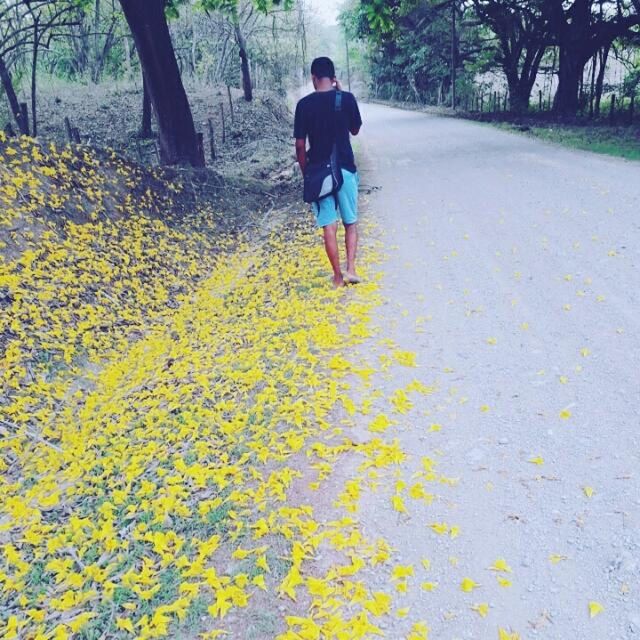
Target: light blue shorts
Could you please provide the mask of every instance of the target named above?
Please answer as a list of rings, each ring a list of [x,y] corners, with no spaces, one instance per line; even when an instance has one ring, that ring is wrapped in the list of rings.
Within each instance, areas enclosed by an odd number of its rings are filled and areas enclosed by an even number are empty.
[[[343,185],[337,195],[338,205],[336,208],[336,200],[332,195],[319,201],[319,207],[317,203],[312,203],[312,209],[316,217],[316,225],[321,228],[336,222],[340,218],[344,224],[352,224],[358,221],[358,195],[359,177],[357,172],[353,173],[343,169],[342,173],[344,181]]]

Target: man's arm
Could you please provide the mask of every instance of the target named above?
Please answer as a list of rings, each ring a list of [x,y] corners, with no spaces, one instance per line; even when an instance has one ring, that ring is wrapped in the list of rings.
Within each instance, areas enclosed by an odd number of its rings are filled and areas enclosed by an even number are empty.
[[[304,174],[307,162],[306,140],[308,133],[304,115],[303,100],[300,100],[296,106],[294,122],[294,132],[296,156],[299,165],[304,177]]]
[[[305,171],[307,161],[306,140],[298,138],[295,140],[295,144],[296,154],[297,160],[303,175]]]
[[[362,124],[362,120],[358,105],[354,96],[350,116],[350,131],[353,136],[357,136],[360,131]]]
[[[354,97],[355,108],[357,115],[356,120],[352,115],[351,119],[350,132],[353,136],[357,136],[360,130],[362,124],[358,108]],[[335,76],[333,79],[333,85],[337,91],[344,91],[341,82]]]

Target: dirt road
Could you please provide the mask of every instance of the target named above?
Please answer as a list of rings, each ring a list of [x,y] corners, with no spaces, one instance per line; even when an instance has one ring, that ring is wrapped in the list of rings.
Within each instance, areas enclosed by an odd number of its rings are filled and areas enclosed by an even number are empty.
[[[370,382],[380,393],[373,410],[390,406],[382,401],[415,378],[435,391],[411,396],[413,409],[391,415],[397,423],[386,432],[412,454],[393,487],[388,483],[363,497],[360,517],[366,534],[384,537],[395,545],[394,563],[414,566],[413,586],[399,601],[428,621],[433,639],[496,638],[500,627],[524,638],[606,640],[640,637],[640,275],[640,165],[553,146],[473,123],[369,105],[363,109],[364,128],[359,144],[363,184],[381,188],[371,196],[365,216],[376,224],[388,258],[381,267],[384,304],[375,323],[384,337],[417,354],[417,368],[404,368],[405,376],[378,371]],[[441,475],[432,500],[406,500],[407,513],[395,512],[389,506],[393,494],[406,496],[413,479],[431,463]],[[405,637],[407,622],[401,617],[384,629],[388,638]],[[371,418],[359,417],[363,431]]]

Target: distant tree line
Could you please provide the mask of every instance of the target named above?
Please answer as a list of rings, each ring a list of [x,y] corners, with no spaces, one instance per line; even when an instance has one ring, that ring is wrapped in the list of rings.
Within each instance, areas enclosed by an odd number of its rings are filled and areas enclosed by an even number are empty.
[[[291,76],[307,64],[305,27],[308,16],[305,0],[0,0],[0,79],[14,123],[20,133],[37,135],[37,81],[39,73],[75,81],[95,83],[114,78],[141,76],[144,89],[142,99],[142,131],[150,134],[152,111],[156,119],[161,158],[164,163],[202,164],[202,157],[183,80],[185,76],[242,87],[245,100],[251,101],[257,78],[284,93]],[[30,86],[30,106],[19,102],[17,90],[27,80]]]
[[[473,87],[474,77],[483,72],[498,70],[503,74],[508,89],[510,109],[518,114],[528,109],[532,91],[541,70],[553,72],[557,79],[553,110],[560,116],[574,116],[588,106],[591,112],[599,110],[607,64],[613,51],[628,71],[623,90],[630,95],[637,90],[640,65],[638,53],[640,45],[640,0],[353,0],[340,16],[344,29],[354,37],[362,38],[368,45],[372,89],[387,97],[405,96],[421,101],[453,102]],[[591,76],[585,78],[587,67]]]

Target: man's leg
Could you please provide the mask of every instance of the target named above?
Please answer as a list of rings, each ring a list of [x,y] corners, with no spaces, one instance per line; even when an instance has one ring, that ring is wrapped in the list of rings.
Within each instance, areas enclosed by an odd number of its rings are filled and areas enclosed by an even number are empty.
[[[337,287],[344,286],[344,281],[340,265],[340,259],[337,238],[337,228],[338,226],[337,221],[323,227],[323,232],[325,249],[333,270],[333,278],[334,286]]]
[[[346,277],[348,281],[358,281],[355,264],[357,252],[358,235],[357,230],[357,223],[352,223],[350,224],[344,223],[345,235],[345,241],[347,261]]]
[[[344,183],[338,194],[340,213],[345,231],[345,240],[347,260],[347,266],[345,276],[345,282],[354,284],[361,281],[357,275],[355,264],[357,252],[358,236],[357,226],[358,214],[358,191],[359,179],[358,174],[343,170]]]

